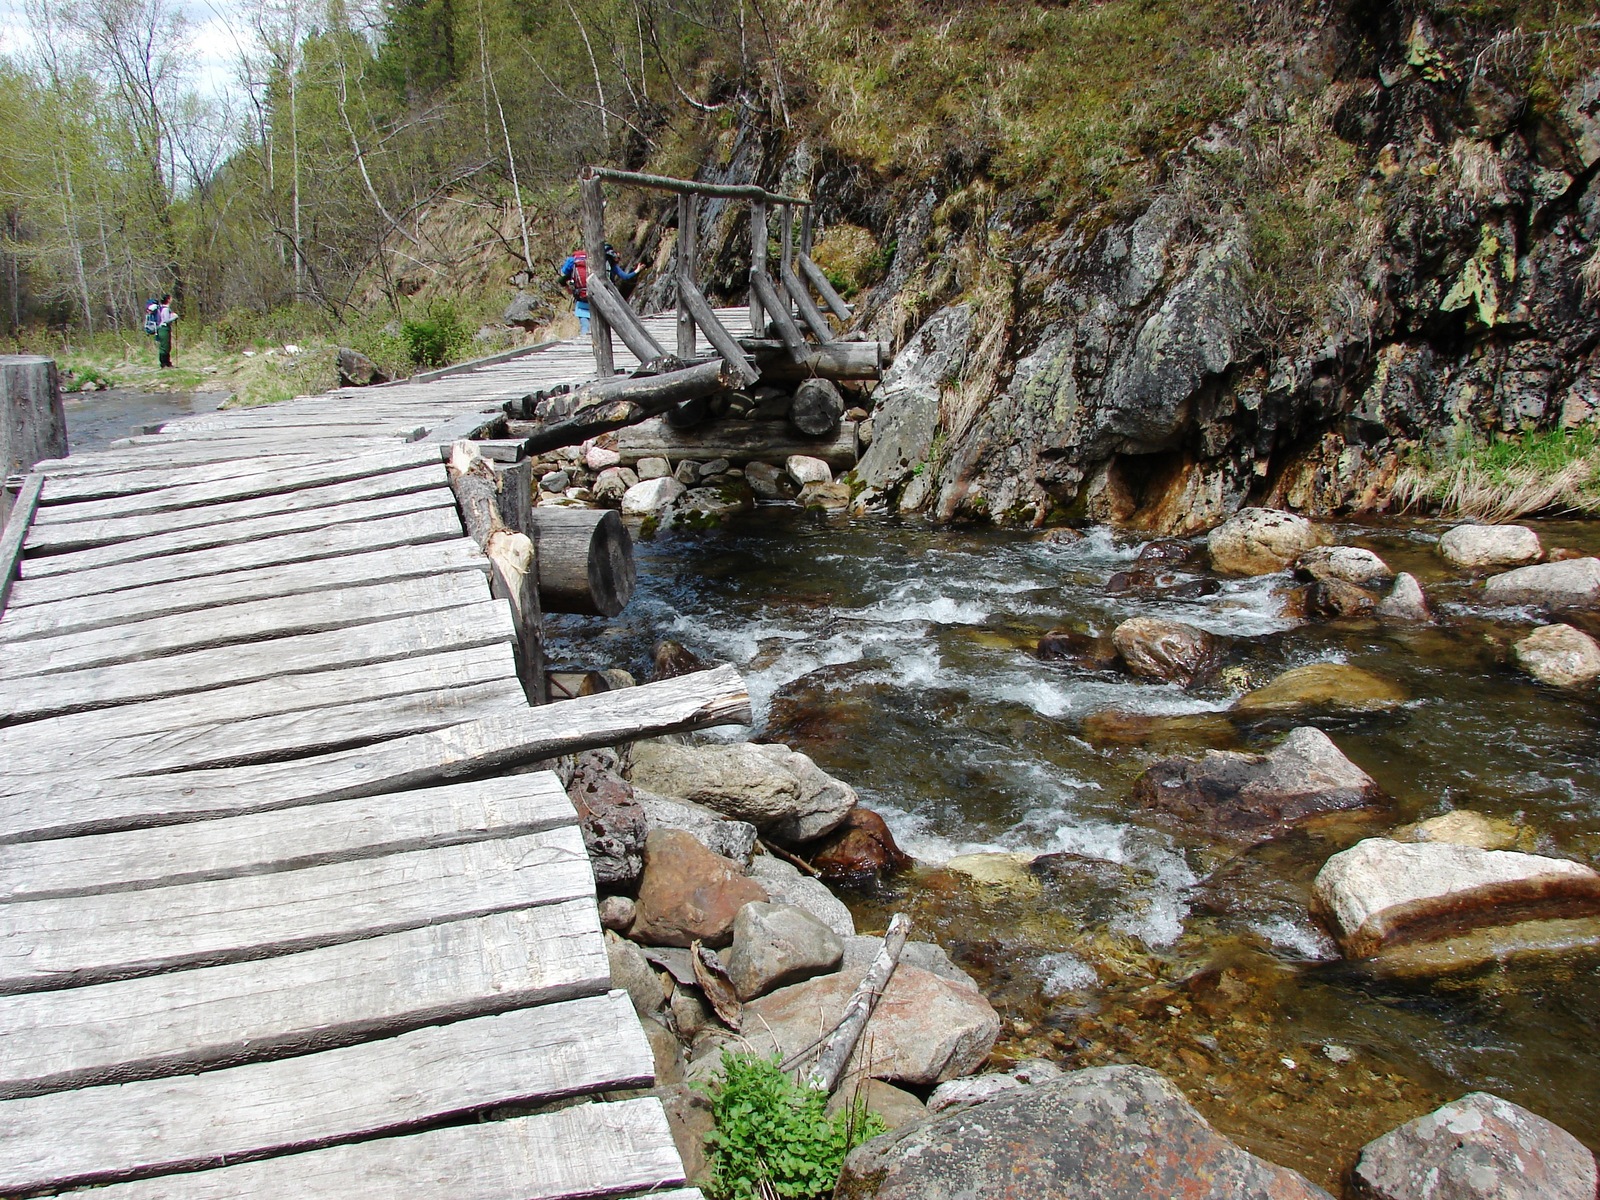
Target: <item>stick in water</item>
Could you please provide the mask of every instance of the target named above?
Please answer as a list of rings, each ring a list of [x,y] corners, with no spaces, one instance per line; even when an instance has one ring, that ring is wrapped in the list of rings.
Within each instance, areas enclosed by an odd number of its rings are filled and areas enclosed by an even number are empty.
[[[823,1044],[817,1060],[807,1078],[808,1086],[830,1093],[834,1090],[877,1003],[886,988],[911,929],[910,919],[903,914],[895,914],[886,931],[884,943],[846,1005],[839,1023]]]

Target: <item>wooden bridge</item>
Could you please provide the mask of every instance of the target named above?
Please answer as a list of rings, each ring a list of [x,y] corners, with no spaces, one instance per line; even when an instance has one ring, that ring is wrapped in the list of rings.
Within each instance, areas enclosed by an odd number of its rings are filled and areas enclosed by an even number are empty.
[[[571,341],[442,377],[179,420],[96,452],[33,464],[0,538],[0,1196],[44,1195],[95,1183],[106,1200],[282,1196],[499,1200],[653,1194],[692,1198],[659,1101],[612,1095],[652,1083],[652,1056],[626,995],[611,988],[588,859],[572,806],[552,773],[523,770],[557,755],[665,732],[749,721],[748,696],[732,668],[543,707],[529,707],[518,668],[515,606],[490,594],[488,561],[464,529],[441,457],[455,439],[490,432],[524,396],[593,376],[588,343]],[[742,335],[737,310],[716,315]]]

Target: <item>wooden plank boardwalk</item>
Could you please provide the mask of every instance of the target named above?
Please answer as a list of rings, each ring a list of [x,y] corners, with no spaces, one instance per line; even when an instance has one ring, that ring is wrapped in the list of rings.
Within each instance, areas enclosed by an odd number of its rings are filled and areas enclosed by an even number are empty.
[[[48,1195],[92,1184],[106,1200],[272,1197],[492,1200],[646,1195],[693,1200],[659,1100],[615,1095],[653,1082],[651,1050],[625,993],[612,989],[589,862],[573,807],[553,773],[522,768],[548,758],[641,735],[749,720],[748,700],[732,668],[533,709],[518,682],[510,607],[489,595],[487,560],[463,533],[440,453],[528,392],[594,375],[588,341],[575,339],[463,372],[179,420],[96,451],[36,465],[0,542],[0,1197]],[[672,339],[671,316],[648,322],[661,342]],[[743,333],[743,309],[720,315]]]

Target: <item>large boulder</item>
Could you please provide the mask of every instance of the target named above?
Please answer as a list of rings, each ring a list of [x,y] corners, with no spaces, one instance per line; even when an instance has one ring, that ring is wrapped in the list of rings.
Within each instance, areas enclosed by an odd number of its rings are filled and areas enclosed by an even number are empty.
[[[1586,557],[1519,568],[1493,576],[1485,582],[1485,599],[1502,604],[1541,604],[1553,607],[1593,605],[1600,602],[1600,558]]]
[[[748,872],[766,889],[774,902],[797,907],[807,911],[842,938],[852,938],[855,934],[854,920],[847,906],[816,878],[803,875],[796,867],[770,854],[762,854],[752,859]]]
[[[758,745],[751,743],[687,746],[666,742],[640,742],[634,747],[632,777],[635,785],[663,795],[689,800],[736,819],[748,821],[764,834],[783,842],[802,842],[821,837],[840,825],[858,801],[854,788],[824,773],[810,758],[779,744]]]
[[[1331,857],[1317,874],[1312,893],[1313,910],[1329,925],[1347,958],[1392,957],[1397,966],[1420,969],[1470,966],[1520,949],[1559,948],[1600,938],[1600,873],[1578,862],[1436,841],[1407,843],[1373,837]]]
[[[804,488],[807,484],[816,483],[826,484],[832,482],[833,478],[831,469],[825,461],[811,456],[799,455],[791,455],[786,459],[785,470],[788,477],[797,488]]]
[[[1308,712],[1366,713],[1388,711],[1398,708],[1408,700],[1408,694],[1398,684],[1358,667],[1342,663],[1312,663],[1286,671],[1261,688],[1247,693],[1234,704],[1233,711],[1244,716],[1278,716]]]
[[[1151,617],[1136,617],[1123,622],[1113,631],[1112,641],[1130,671],[1141,677],[1177,683],[1186,688],[1202,676],[1215,664],[1218,651],[1216,639],[1207,632],[1181,622]]]
[[[1262,575],[1282,570],[1323,541],[1320,531],[1307,520],[1295,514],[1271,509],[1245,508],[1211,531],[1206,540],[1213,567],[1219,572],[1237,575]]]
[[[1210,750],[1199,761],[1176,757],[1155,763],[1134,783],[1133,800],[1221,840],[1251,843],[1265,840],[1322,814],[1375,807],[1386,797],[1375,781],[1340,752],[1327,735],[1311,726],[1294,729],[1280,745],[1266,755]]]
[[[1565,624],[1555,624],[1541,627],[1514,644],[1512,653],[1518,665],[1540,682],[1551,686],[1567,688],[1591,686],[1600,676],[1600,643],[1582,631]]]
[[[898,962],[902,966],[912,966],[967,987],[977,987],[976,982],[950,958],[948,952],[936,942],[907,941],[903,946]],[[844,956],[841,968],[865,971],[883,948],[885,940],[882,936],[856,935],[844,938]]]
[[[1543,555],[1537,532],[1525,526],[1503,525],[1498,526],[1462,525],[1453,528],[1440,537],[1438,548],[1442,556],[1453,565],[1468,569],[1488,569],[1519,566],[1537,561]]]
[[[725,946],[731,941],[735,917],[744,904],[770,899],[758,882],[746,876],[738,865],[711,852],[685,830],[656,829],[646,838],[644,862],[631,938],[649,945],[688,947],[697,939],[711,946]]]
[[[798,907],[766,903],[745,904],[735,919],[732,945],[726,957],[728,975],[740,1000],[747,1002],[778,988],[834,970],[840,964],[844,950],[839,936],[810,913]]]
[[[1172,1083],[1146,1067],[1123,1065],[1074,1071],[1059,1081],[1010,1091],[982,1103],[955,1109],[865,1143],[847,1156],[834,1200],[1078,1200],[1088,1196],[1100,1200],[1311,1200],[1332,1198],[1295,1172],[1257,1158],[1215,1132]]]
[[[1593,1200],[1598,1190],[1594,1155],[1570,1133],[1542,1117],[1492,1094],[1476,1091],[1373,1140],[1363,1148],[1353,1171],[1353,1180],[1364,1200]]]
[[[530,292],[518,290],[502,315],[502,324],[532,332],[550,323],[554,315],[551,305],[541,297]]]
[[[974,986],[943,979],[918,968],[901,965],[894,972],[855,1049],[846,1071],[915,1087],[927,1087],[971,1072],[986,1058],[1000,1030],[999,1016]],[[818,1034],[835,1028],[864,971],[850,968],[777,990],[744,1006],[741,1025],[750,1050],[757,1055],[789,1057],[815,1044]]]
[[[1314,548],[1301,555],[1296,565],[1296,573],[1311,580],[1333,580],[1362,587],[1369,587],[1394,575],[1386,563],[1375,553],[1366,549],[1347,546],[1324,546]]]

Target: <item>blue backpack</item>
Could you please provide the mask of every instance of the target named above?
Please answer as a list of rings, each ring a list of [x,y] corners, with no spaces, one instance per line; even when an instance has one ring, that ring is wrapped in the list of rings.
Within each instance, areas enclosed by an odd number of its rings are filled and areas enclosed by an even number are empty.
[[[152,298],[146,305],[143,327],[145,333],[152,336],[157,334],[159,327],[159,317],[160,301]]]

